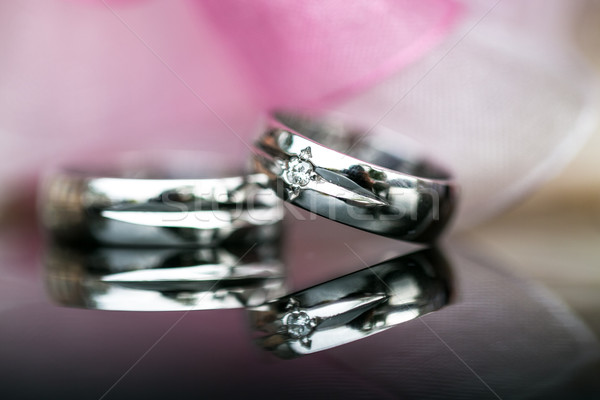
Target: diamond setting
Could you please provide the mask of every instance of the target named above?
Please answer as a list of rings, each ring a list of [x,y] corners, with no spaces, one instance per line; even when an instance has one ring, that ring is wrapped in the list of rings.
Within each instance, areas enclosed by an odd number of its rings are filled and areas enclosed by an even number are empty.
[[[299,196],[300,192],[300,189],[308,185],[310,181],[316,179],[317,175],[314,170],[314,166],[309,160],[312,156],[311,148],[306,146],[299,154],[292,156],[289,160],[285,162],[281,160],[278,162],[281,168],[281,175],[286,183],[287,183],[291,186],[287,190],[288,200],[292,200]]]
[[[304,161],[297,157],[293,157],[288,161],[286,173],[286,177],[290,184],[295,185],[302,186],[306,186],[310,182],[313,171],[313,166],[308,161]]]
[[[312,328],[310,325],[311,321],[310,316],[306,313],[301,311],[293,311],[287,315],[285,324],[287,329],[287,333],[293,338],[298,339],[307,336],[311,332]]]
[[[311,344],[311,341],[309,337],[318,324],[316,318],[311,318],[309,314],[300,309],[298,300],[290,298],[286,307],[289,311],[283,316],[282,320],[285,332],[291,338],[299,341],[304,346],[310,348]]]

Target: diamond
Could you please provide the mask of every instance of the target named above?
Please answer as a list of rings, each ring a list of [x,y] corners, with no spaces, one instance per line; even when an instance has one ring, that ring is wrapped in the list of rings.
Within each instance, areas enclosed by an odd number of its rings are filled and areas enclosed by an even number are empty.
[[[313,172],[313,167],[311,163],[307,161],[304,161],[298,157],[292,157],[288,162],[287,166],[286,177],[290,184],[294,185],[305,186],[310,182]]]
[[[286,316],[285,321],[287,332],[291,337],[296,339],[305,337],[311,332],[314,327],[314,322],[311,318],[306,312],[300,311],[292,311]]]

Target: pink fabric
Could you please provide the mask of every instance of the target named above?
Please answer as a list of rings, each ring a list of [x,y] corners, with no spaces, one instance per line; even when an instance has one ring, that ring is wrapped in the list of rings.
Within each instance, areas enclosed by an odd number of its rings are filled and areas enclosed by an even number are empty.
[[[383,78],[424,53],[446,32],[455,18],[460,7],[455,2],[446,0],[382,0],[352,3],[342,0],[309,0],[298,2],[276,2],[269,0],[261,0],[240,2],[236,0],[212,0],[196,3],[204,9],[207,18],[224,39],[241,66],[247,69],[248,77],[254,84],[257,92],[262,94],[266,107],[294,107],[305,106],[318,107],[347,96],[358,90]]]
[[[101,154],[123,149],[179,148],[226,151],[224,157],[239,165],[247,165],[248,145],[256,134],[261,113],[274,106],[305,107],[324,104],[336,97],[340,98],[393,72],[429,49],[447,28],[459,9],[451,0],[427,0],[413,1],[371,0],[350,5],[340,0],[291,2],[255,1],[128,1],[21,0],[0,3],[0,84],[0,186],[8,193],[7,185],[20,184],[25,176],[34,176],[49,163],[93,153]]]

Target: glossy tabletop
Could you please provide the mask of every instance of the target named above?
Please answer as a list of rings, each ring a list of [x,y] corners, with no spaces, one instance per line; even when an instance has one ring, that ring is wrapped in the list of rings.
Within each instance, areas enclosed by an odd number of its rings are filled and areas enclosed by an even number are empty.
[[[521,275],[503,258],[467,236],[450,237],[439,246],[448,264],[449,302],[422,316],[412,318],[358,339],[345,336],[348,330],[340,330],[329,349],[286,359],[262,344],[251,317],[253,311],[243,308],[246,300],[224,304],[220,301],[232,286],[200,286],[206,308],[192,302],[188,310],[183,302],[179,311],[122,311],[91,309],[90,303],[68,305],[68,301],[57,302],[48,269],[48,249],[34,227],[23,226],[1,231],[0,254],[0,398],[115,399],[140,398],[413,398],[510,399],[595,398],[599,395],[600,353],[596,331],[546,285]],[[305,220],[292,220],[289,214],[280,254],[282,274],[277,269],[275,297],[293,293],[357,271],[369,272],[369,266],[422,248],[358,231],[303,212],[295,215]],[[67,284],[80,289],[79,296],[90,296],[90,281],[80,274]],[[120,297],[113,297],[112,307],[127,309],[133,293],[124,291]],[[366,289],[363,294],[376,303],[377,294]],[[146,308],[152,309],[151,297]]]

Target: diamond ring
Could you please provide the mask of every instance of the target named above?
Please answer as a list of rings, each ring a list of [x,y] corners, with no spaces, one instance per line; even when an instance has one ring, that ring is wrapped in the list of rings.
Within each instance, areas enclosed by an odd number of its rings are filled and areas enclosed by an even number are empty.
[[[279,196],[288,202],[321,216],[370,232],[402,240],[421,242],[433,242],[447,224],[454,210],[457,196],[454,182],[449,173],[426,158],[414,155],[400,157],[388,151],[380,139],[362,136],[360,132],[342,124],[283,114],[274,114],[269,120],[267,129],[255,144],[256,152],[254,163],[256,171],[267,175],[271,186]]]

